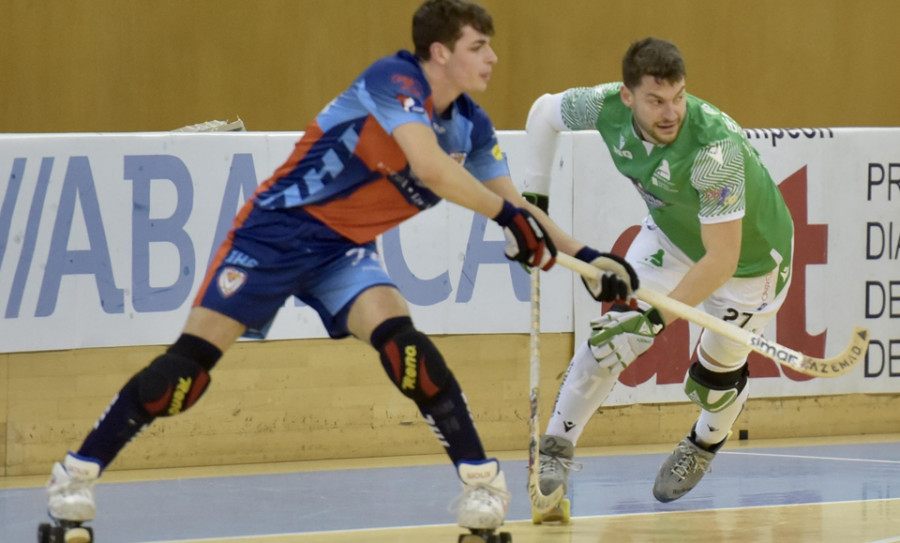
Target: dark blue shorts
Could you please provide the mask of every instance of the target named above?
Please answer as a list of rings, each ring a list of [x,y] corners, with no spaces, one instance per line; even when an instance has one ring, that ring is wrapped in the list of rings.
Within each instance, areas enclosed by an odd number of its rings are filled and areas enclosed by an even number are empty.
[[[254,206],[243,223],[231,231],[214,258],[194,303],[230,317],[247,326],[245,336],[262,338],[280,308],[289,296],[295,296],[316,310],[331,337],[339,338],[348,336],[347,317],[352,302],[365,290],[377,285],[395,286],[387,274],[373,242],[359,245],[341,236],[299,208],[266,210]]]

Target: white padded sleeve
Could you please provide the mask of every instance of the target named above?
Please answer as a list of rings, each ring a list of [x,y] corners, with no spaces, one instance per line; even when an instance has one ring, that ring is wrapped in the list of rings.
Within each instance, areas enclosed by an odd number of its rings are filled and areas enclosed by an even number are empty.
[[[524,191],[544,195],[549,195],[550,183],[559,132],[568,130],[563,121],[561,111],[563,93],[544,94],[535,101],[530,110],[526,124],[526,146],[527,152],[523,160],[524,182]]]

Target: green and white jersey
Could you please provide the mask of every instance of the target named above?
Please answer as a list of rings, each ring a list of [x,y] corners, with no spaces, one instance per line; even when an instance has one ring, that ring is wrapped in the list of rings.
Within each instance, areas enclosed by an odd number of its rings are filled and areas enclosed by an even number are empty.
[[[598,129],[608,147],[617,169],[631,180],[645,201],[653,220],[670,239],[696,263],[705,253],[701,237],[701,225],[743,218],[741,255],[735,277],[759,277],[777,267],[789,267],[791,260],[793,225],[789,211],[777,186],[760,160],[758,153],[746,140],[739,125],[725,113],[699,98],[688,94],[685,119],[676,140],[669,145],[653,145],[641,139],[634,130],[631,109],[624,105],[620,96],[621,83],[610,83],[591,88],[572,88],[563,93],[561,114],[564,122],[570,130]]]

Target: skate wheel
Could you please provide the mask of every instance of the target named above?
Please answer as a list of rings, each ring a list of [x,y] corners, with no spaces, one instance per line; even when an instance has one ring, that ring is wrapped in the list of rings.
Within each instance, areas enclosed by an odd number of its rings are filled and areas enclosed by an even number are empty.
[[[506,532],[495,533],[494,530],[484,530],[478,529],[469,534],[463,534],[459,536],[458,543],[512,543],[512,537],[510,533]]]
[[[560,502],[561,517],[560,521],[563,523],[569,523],[571,516],[571,506],[569,498],[565,498]]]
[[[53,527],[49,524],[45,523],[41,523],[38,528],[38,543],[52,543],[52,531]]]
[[[85,527],[74,527],[66,530],[64,538],[64,543],[92,543],[92,529]]]

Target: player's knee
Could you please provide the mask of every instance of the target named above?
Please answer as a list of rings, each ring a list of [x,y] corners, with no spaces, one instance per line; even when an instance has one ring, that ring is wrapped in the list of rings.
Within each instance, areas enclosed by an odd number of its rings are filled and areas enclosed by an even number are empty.
[[[428,337],[414,328],[409,317],[398,317],[384,322],[372,333],[372,344],[379,351],[382,364],[392,381],[402,393],[417,402],[427,402],[441,392],[451,378],[451,373],[440,353]]]
[[[706,410],[713,413],[723,411],[740,399],[743,401],[742,391],[748,386],[749,370],[746,364],[736,369],[726,372],[714,372],[702,365],[700,361],[695,361],[690,367],[685,384],[685,392],[692,401]]]
[[[155,417],[176,415],[190,408],[206,390],[210,380],[208,372],[199,364],[188,358],[168,352],[158,357],[132,379],[141,405],[148,414]]]
[[[156,358],[149,365],[134,376],[127,386],[132,386],[143,409],[153,417],[176,415],[188,409],[196,403],[208,387],[210,380],[209,372],[221,356],[221,350],[197,336],[182,335],[164,354]]]

